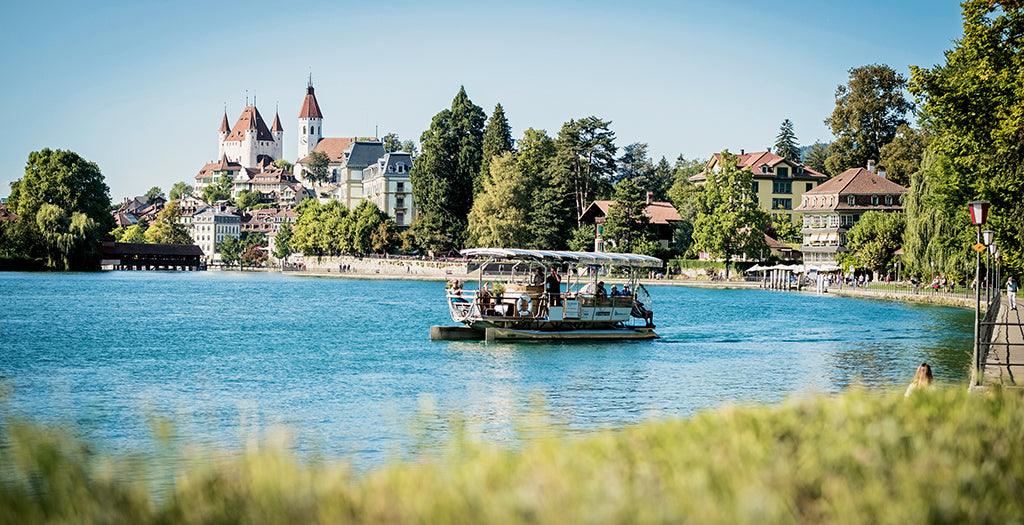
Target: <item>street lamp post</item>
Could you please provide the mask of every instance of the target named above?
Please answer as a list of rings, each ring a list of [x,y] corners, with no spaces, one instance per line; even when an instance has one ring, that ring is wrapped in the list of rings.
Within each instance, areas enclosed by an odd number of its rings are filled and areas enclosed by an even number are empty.
[[[987,304],[991,305],[998,289],[998,282],[995,269],[995,255],[998,249],[997,244],[995,241],[988,245],[988,255],[989,267],[987,268],[988,272],[988,283]]]
[[[991,230],[984,230],[982,233],[982,242],[988,249],[985,255],[985,261],[986,263],[985,272],[986,306],[991,302],[991,288],[992,284],[991,259],[992,247],[994,236],[994,232]]]
[[[981,382],[980,363],[981,365],[980,344],[980,296],[981,276],[980,272],[981,254],[981,250],[976,249],[975,295],[976,297],[973,364],[973,373],[972,384],[979,386]],[[982,226],[986,223],[989,203],[985,201],[978,200],[969,203],[969,211],[972,224],[977,227],[977,241],[976,248],[981,244],[981,249],[985,249],[982,243]]]

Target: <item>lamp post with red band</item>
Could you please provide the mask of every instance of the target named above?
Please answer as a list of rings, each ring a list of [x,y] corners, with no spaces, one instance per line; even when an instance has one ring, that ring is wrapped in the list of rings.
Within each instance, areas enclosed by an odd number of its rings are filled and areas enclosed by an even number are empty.
[[[981,365],[980,328],[980,296],[981,280],[980,267],[981,255],[980,250],[976,250],[975,294],[976,298],[974,341],[974,356],[972,385],[981,385]],[[977,243],[982,245],[982,228],[986,222],[988,213],[989,203],[985,201],[977,200],[968,204],[972,225],[977,227]]]

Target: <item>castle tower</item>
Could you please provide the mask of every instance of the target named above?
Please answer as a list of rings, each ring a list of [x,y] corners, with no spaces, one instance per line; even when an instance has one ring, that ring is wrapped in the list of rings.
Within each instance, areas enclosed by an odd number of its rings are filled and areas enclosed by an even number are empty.
[[[283,158],[283,142],[284,130],[279,118],[278,112],[275,112],[275,117],[271,129],[275,144],[275,149],[273,157],[275,160]]]
[[[224,157],[225,152],[225,140],[227,137],[230,130],[226,112],[226,108],[225,110],[219,132],[219,145],[218,158]]]
[[[314,94],[314,89],[310,80],[307,88],[307,92],[298,117],[298,145],[297,158],[302,159],[310,154],[322,137],[322,123],[323,117]]]

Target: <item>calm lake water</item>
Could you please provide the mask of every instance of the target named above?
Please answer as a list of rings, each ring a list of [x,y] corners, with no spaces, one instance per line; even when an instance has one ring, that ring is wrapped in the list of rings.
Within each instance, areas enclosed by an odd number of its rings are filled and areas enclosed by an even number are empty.
[[[296,448],[331,457],[348,457],[358,466],[374,466],[423,445],[448,417],[460,418],[487,440],[514,440],[517,422],[539,407],[555,424],[574,432],[619,426],[655,417],[686,416],[725,404],[778,402],[788,396],[838,392],[857,384],[883,392],[902,391],[920,362],[930,362],[940,383],[965,381],[970,361],[973,313],[968,310],[760,290],[711,290],[665,286],[650,286],[661,340],[629,343],[487,344],[483,342],[430,342],[429,325],[451,324],[443,298],[444,283],[300,277],[261,273],[211,272],[188,273],[112,272],[81,274],[0,273],[0,411],[48,423],[66,424],[102,448],[131,451],[149,446],[151,417],[172,418],[184,440],[229,447],[279,426],[294,432]]]

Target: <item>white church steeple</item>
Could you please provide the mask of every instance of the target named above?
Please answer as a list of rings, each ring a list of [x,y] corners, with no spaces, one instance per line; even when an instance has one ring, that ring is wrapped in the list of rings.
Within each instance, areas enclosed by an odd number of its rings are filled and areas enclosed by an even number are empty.
[[[297,159],[302,159],[310,154],[322,137],[322,126],[323,116],[318,105],[310,77],[306,95],[301,108],[298,119],[298,144]]]

